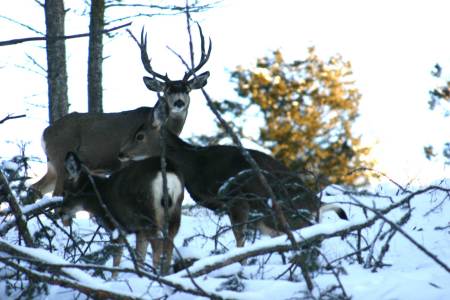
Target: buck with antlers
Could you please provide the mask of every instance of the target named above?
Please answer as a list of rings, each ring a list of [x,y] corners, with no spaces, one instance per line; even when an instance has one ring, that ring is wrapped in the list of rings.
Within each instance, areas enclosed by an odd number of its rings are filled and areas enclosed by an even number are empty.
[[[173,250],[173,240],[179,229],[184,185],[182,177],[168,160],[166,171],[167,185],[167,208],[163,196],[163,181],[160,163],[160,157],[154,157],[128,165],[107,178],[93,174],[79,159],[74,153],[69,152],[65,159],[65,167],[67,175],[64,182],[64,199],[60,212],[63,222],[67,222],[79,210],[86,210],[94,215],[98,223],[108,230],[114,230],[120,228],[124,233],[136,233],[136,249],[138,262],[142,263],[145,259],[147,247],[150,241],[153,252],[153,267],[159,268],[161,255],[164,254],[166,258],[161,270],[161,274],[166,274],[169,268]],[[163,236],[159,233],[163,231],[166,218],[165,211],[167,211],[168,229],[168,236],[162,241]],[[121,260],[122,249],[113,256],[113,265],[118,266]]]
[[[264,234],[276,236],[282,233],[272,216],[271,199],[238,147],[232,146],[216,145],[204,147],[193,146],[185,142],[173,133],[167,132],[166,143],[166,156],[183,175],[186,188],[195,202],[214,211],[227,213],[230,219],[237,246],[242,247],[245,241],[244,231],[249,222]],[[324,205],[317,196],[306,187],[300,177],[294,174],[281,163],[270,156],[256,150],[248,150],[267,178],[279,201],[280,206],[292,228],[297,229],[314,223],[314,215],[317,219],[324,212],[330,210],[335,211],[342,219],[347,219],[345,212],[339,207],[332,205]],[[141,159],[151,156],[151,149],[152,145],[148,131],[144,126],[122,147],[119,158],[124,161]]]
[[[56,121],[44,130],[42,138],[42,145],[47,157],[47,173],[37,182],[31,186],[32,189],[44,194],[53,190],[53,195],[61,195],[64,181],[64,156],[70,151],[75,151],[89,168],[95,172],[108,172],[119,169],[121,165],[117,157],[121,146],[126,139],[145,123],[146,133],[151,142],[149,142],[149,154],[158,156],[159,128],[153,124],[155,119],[160,117],[163,113],[163,108],[168,115],[167,127],[171,132],[177,135],[182,131],[186,118],[190,101],[189,92],[194,89],[199,89],[206,85],[210,72],[205,72],[190,79],[208,61],[211,51],[211,40],[206,52],[203,34],[199,25],[199,30],[201,42],[201,56],[199,64],[186,72],[182,80],[171,81],[167,75],[161,75],[153,70],[146,50],[147,46],[147,37],[142,30],[140,43],[133,37],[140,49],[141,59],[145,69],[152,77],[143,77],[146,87],[152,91],[163,93],[164,102],[160,98],[154,107],[143,107],[133,110],[114,113],[71,113]]]

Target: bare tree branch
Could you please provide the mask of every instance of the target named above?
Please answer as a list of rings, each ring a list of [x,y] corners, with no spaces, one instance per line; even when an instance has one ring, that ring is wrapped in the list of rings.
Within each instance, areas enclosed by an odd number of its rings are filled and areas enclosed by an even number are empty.
[[[283,212],[278,203],[276,196],[259,166],[250,154],[248,150],[244,148],[239,138],[228,124],[222,117],[220,113],[214,105],[209,95],[202,86],[201,90],[206,100],[209,107],[227,133],[231,138],[233,142],[240,150],[244,158],[250,165],[256,174],[256,176],[268,194],[271,201],[271,206],[272,210],[271,213],[275,223],[280,225],[281,231],[286,234],[294,247],[296,247],[295,239],[291,231],[288,223]],[[188,0],[186,0],[186,9],[185,13],[186,15],[187,29],[190,41],[190,57],[191,63],[193,66],[194,54],[192,43],[191,27],[190,24],[191,20],[189,12],[189,7]],[[313,287],[312,281],[305,266],[304,265],[301,269],[309,290],[311,291]],[[181,56],[171,49],[169,48],[174,54],[178,56],[189,72],[193,69],[189,65]],[[193,73],[194,78],[197,77],[194,71]]]
[[[384,208],[376,210],[375,215],[364,220],[354,221],[353,222],[341,221],[335,224],[335,230],[331,231],[327,225],[319,224],[296,231],[300,234],[296,237],[295,246],[288,242],[282,237],[273,238],[275,242],[269,245],[266,243],[260,245],[256,243],[245,248],[232,249],[229,253],[208,257],[206,261],[194,264],[189,270],[194,277],[201,276],[223,267],[252,257],[275,252],[283,252],[295,250],[302,245],[307,245],[316,241],[338,236],[342,236],[355,231],[371,226],[379,219],[384,219],[387,223],[392,222],[385,219],[384,215],[399,207],[408,203],[416,196],[432,191],[442,191],[450,193],[450,189],[437,186],[429,186],[429,187],[419,190]],[[436,262],[447,271],[449,272],[449,267],[437,257],[419,244],[418,248]],[[176,274],[181,276],[185,276],[184,270]],[[410,241],[417,246],[417,242]],[[319,229],[323,226],[323,230]]]
[[[15,115],[9,114],[7,116],[0,120],[0,124],[1,124],[9,120],[14,119],[26,117],[26,115],[25,114],[19,115],[13,116]]]
[[[13,45],[26,42],[37,41],[44,41],[48,39],[48,37],[44,36],[42,37],[34,37],[15,39],[4,41],[0,41],[0,46],[6,46]],[[90,33],[82,33],[84,34],[66,35],[67,36],[52,37],[52,39],[71,39],[84,37],[88,37]],[[101,31],[103,33],[108,33],[131,25],[132,23],[133,22],[128,22],[128,23],[121,25],[108,29]]]
[[[62,202],[62,198],[56,197],[46,201],[42,201],[22,207],[22,211],[23,215],[29,218],[34,215],[41,213],[43,210],[55,208]],[[12,228],[16,225],[15,219],[10,221],[4,222],[0,226],[0,236],[4,235]],[[9,208],[8,210],[2,211],[1,215],[6,215],[12,212]]]
[[[94,180],[92,176],[88,171],[87,173],[88,177],[91,184],[94,189],[97,199],[99,202],[106,216],[113,225],[118,231],[119,233],[119,237],[123,237],[123,240],[130,255],[136,272],[138,274],[140,273],[140,269],[137,262],[137,258],[135,253],[134,251],[128,242],[126,238],[126,233],[123,227],[116,219],[112,214],[108,207],[106,205],[101,196],[99,191],[98,190]]]
[[[23,238],[27,246],[30,247],[34,246],[34,242],[32,237],[28,229],[26,221],[23,214],[20,206],[17,200],[10,189],[9,184],[6,178],[0,169],[0,190],[5,194],[6,200],[8,203],[10,208],[14,215],[15,219],[19,232]]]
[[[0,261],[5,264],[25,274],[30,278],[65,287],[72,288],[96,299],[142,299],[141,297],[130,293],[122,293],[104,288],[96,284],[94,278],[90,279],[90,275],[80,270],[96,269],[106,271],[131,273],[136,274],[136,270],[129,268],[113,268],[90,264],[67,264],[61,261],[60,263],[37,256],[32,251],[28,251],[28,247],[14,246],[0,239],[0,251],[11,256],[0,256]],[[151,273],[141,270],[139,275],[145,277],[150,280],[166,285],[180,291],[213,299],[225,299],[220,294],[212,292],[206,292],[201,289],[188,287],[174,280],[160,277]],[[28,262],[41,268],[46,268],[50,274],[39,272],[23,266],[12,261],[18,258]],[[61,276],[54,276],[58,273],[63,274],[68,278],[61,278]],[[49,252],[45,255],[52,255]]]
[[[79,291],[94,299],[110,299],[131,300],[144,299],[138,296],[128,295],[121,293],[84,283],[75,280],[63,278],[53,275],[54,274],[49,275],[45,273],[32,270],[12,261],[6,259],[2,257],[0,259],[4,264],[9,266],[27,275],[31,279],[68,288],[71,288]]]
[[[44,34],[44,33],[37,30],[30,26],[26,24],[13,19],[5,16],[0,16],[0,18],[1,18],[13,23],[25,28],[37,34],[45,35]]]
[[[382,219],[399,232],[408,240],[415,246],[423,252],[448,272],[450,273],[450,267],[447,265],[434,254],[432,253],[427,249],[416,241],[398,225],[387,218],[381,213],[376,209],[370,208],[372,207],[364,206],[368,209],[374,213],[377,217]]]

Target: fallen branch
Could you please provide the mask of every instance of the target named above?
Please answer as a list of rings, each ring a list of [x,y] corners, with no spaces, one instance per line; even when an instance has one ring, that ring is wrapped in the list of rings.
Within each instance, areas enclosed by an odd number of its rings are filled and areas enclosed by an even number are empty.
[[[141,297],[130,293],[124,293],[104,288],[103,281],[84,272],[82,270],[96,269],[105,271],[130,273],[145,277],[150,280],[166,285],[176,290],[213,299],[225,299],[220,294],[213,292],[207,292],[194,286],[194,288],[186,286],[176,281],[161,277],[140,269],[139,274],[133,268],[115,268],[107,267],[91,264],[69,264],[54,254],[42,249],[33,249],[20,246],[12,245],[0,238],[0,251],[11,256],[0,255],[0,261],[5,264],[25,274],[30,278],[65,287],[72,288],[96,299],[142,299]],[[12,261],[18,258],[40,268],[46,268],[50,274],[35,271]],[[61,276],[54,276],[59,273],[67,277],[62,279]]]
[[[4,258],[0,258],[3,263],[27,275],[29,279],[35,280],[39,282],[44,282],[50,284],[56,285],[77,290],[86,295],[95,299],[109,299],[132,300],[143,299],[142,297],[110,290],[94,285],[82,283],[81,282],[56,276],[33,270],[32,270],[12,261],[8,260]]]
[[[366,219],[350,221],[346,221],[340,220],[330,226],[330,224],[318,224],[296,231],[296,245],[294,246],[287,240],[285,236],[274,238],[268,243],[267,241],[258,242],[245,248],[236,248],[229,251],[228,253],[209,257],[196,262],[188,269],[192,276],[196,277],[204,275],[226,266],[249,258],[274,252],[285,252],[297,249],[300,246],[310,244],[314,242],[333,237],[342,236],[355,231],[371,226],[379,219],[383,219],[392,226],[393,222],[385,220],[384,215],[399,207],[404,205],[410,201],[416,196],[426,193],[433,190],[438,190],[450,193],[450,189],[446,189],[438,186],[431,186],[414,192],[400,200],[382,209],[378,209],[372,217]],[[422,246],[415,242],[411,242],[446,270],[449,271],[448,266]],[[171,276],[186,276],[186,271],[183,270]]]

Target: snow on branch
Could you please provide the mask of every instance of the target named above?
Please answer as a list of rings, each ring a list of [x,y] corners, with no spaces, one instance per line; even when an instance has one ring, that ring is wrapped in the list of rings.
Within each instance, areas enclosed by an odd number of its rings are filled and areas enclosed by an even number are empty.
[[[31,279],[36,279],[48,283],[77,290],[91,297],[98,299],[143,299],[141,294],[128,293],[110,288],[106,288],[103,280],[96,277],[93,277],[82,270],[89,269],[95,269],[109,271],[115,271],[136,274],[136,270],[129,268],[110,268],[97,265],[75,264],[70,264],[58,256],[45,250],[13,245],[0,238],[0,261],[5,264],[25,274]],[[139,275],[144,277],[152,281],[158,282],[176,290],[199,296],[207,297],[213,299],[227,299],[214,291],[206,292],[202,289],[197,288],[194,284],[186,282],[182,280],[173,280],[156,275],[140,269]],[[38,267],[40,271],[34,270],[14,261],[20,259]],[[42,268],[46,269],[46,273],[42,271]]]
[[[5,195],[6,201],[7,201],[12,212],[13,212],[18,229],[26,244],[26,245],[31,247],[34,243],[33,239],[28,229],[26,220],[25,219],[21,208],[17,200],[10,189],[9,184],[7,179],[0,169],[0,189]]]
[[[422,194],[433,191],[442,191],[450,194],[450,190],[439,186],[430,186],[412,193],[400,200],[388,206],[375,210],[371,210],[375,213],[371,217],[356,219],[349,221],[340,220],[332,224],[319,224],[301,229],[294,233],[297,246],[293,246],[291,242],[286,240],[286,236],[282,236],[266,241],[259,241],[244,248],[235,248],[224,254],[207,257],[196,262],[188,269],[179,272],[171,276],[180,277],[187,276],[188,271],[192,277],[196,277],[204,275],[221,268],[229,265],[252,257],[275,252],[284,252],[294,250],[303,245],[307,245],[315,241],[333,237],[342,236],[354,231],[360,230],[370,226],[380,219],[388,220],[384,215],[399,207],[408,203],[415,197]],[[436,256],[422,246],[417,243],[412,241],[413,244],[448,272],[450,272],[450,268]],[[410,242],[413,239],[409,238]]]
[[[54,208],[58,206],[62,201],[62,197],[54,197],[50,198],[44,198],[39,201],[38,202],[21,207],[21,211],[24,216],[28,218],[40,213],[44,210]],[[0,226],[0,236],[4,235],[12,228],[16,225],[16,220],[9,220],[4,222]],[[11,209],[10,208],[0,211],[0,215],[7,215],[11,213]]]

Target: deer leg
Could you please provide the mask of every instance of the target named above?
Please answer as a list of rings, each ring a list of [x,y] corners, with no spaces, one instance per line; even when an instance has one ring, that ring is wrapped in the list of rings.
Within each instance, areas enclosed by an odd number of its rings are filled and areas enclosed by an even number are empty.
[[[55,189],[55,185],[57,180],[57,174],[55,169],[51,162],[47,162],[47,173],[37,182],[33,184],[32,183],[31,189],[38,191],[41,195],[43,195],[52,191]]]
[[[116,239],[112,239],[111,241],[114,245],[115,246],[113,251],[113,267],[117,267],[120,265],[122,256],[123,254],[123,247],[122,245],[124,242],[125,237],[124,236],[120,236]],[[114,271],[112,273],[112,277],[113,279],[117,278],[118,272]]]
[[[149,240],[146,233],[142,231],[138,231],[136,234],[136,248],[137,260],[139,264],[143,265],[145,261],[146,254],[149,242]]]
[[[243,247],[245,243],[245,236],[246,224],[248,220],[248,216],[249,210],[248,205],[242,205],[240,206],[236,205],[232,205],[229,210],[229,216],[232,228],[232,230],[236,240],[236,247]]]
[[[153,262],[153,266],[156,270],[160,270],[160,260],[163,248],[163,244],[161,238],[156,236],[157,235],[152,235],[151,239],[150,240],[151,245],[153,254],[152,258]]]
[[[165,275],[169,273],[170,265],[172,261],[174,245],[174,238],[178,232],[180,225],[181,209],[177,208],[172,214],[169,224],[168,233],[168,237],[164,238],[163,248],[163,252],[165,257],[161,272],[162,275]]]
[[[162,250],[163,256],[163,260],[161,268],[161,275],[165,275],[169,273],[170,266],[172,258],[173,248],[173,237],[168,237],[164,238]]]

